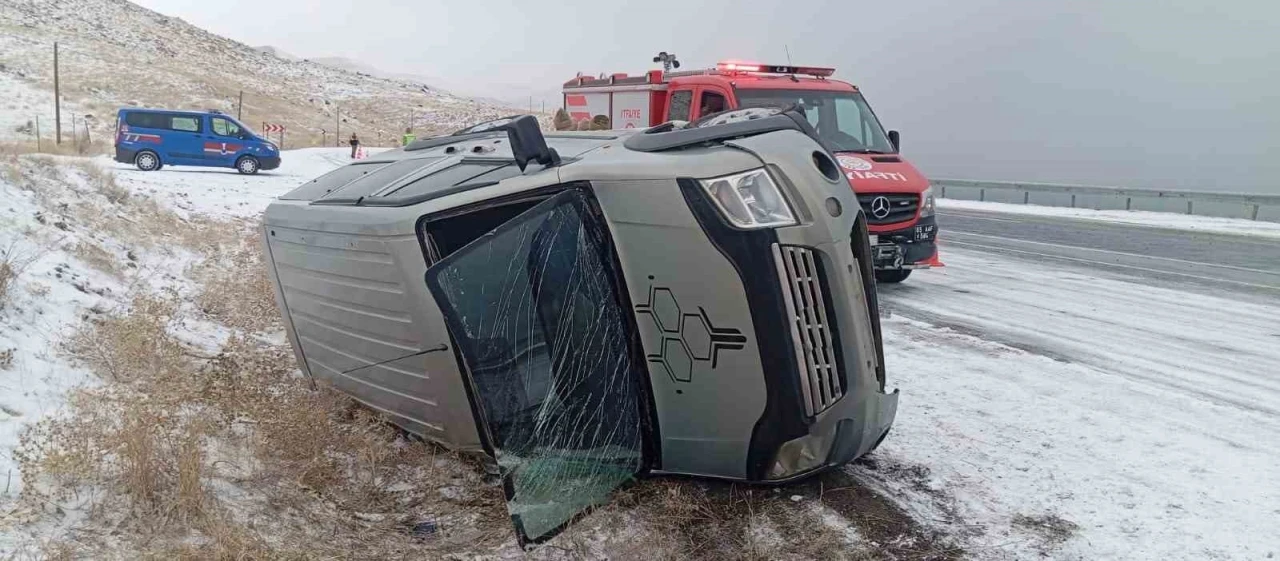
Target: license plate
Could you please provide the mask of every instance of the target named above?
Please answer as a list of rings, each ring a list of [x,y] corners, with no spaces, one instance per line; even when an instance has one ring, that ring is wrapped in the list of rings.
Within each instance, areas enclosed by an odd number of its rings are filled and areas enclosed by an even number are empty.
[[[878,235],[869,235],[869,239],[870,243],[871,246],[875,246],[878,245]]]

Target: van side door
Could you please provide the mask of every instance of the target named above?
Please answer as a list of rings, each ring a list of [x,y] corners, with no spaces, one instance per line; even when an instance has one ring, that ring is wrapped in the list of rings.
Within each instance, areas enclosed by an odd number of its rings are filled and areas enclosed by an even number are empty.
[[[209,134],[205,135],[204,150],[210,165],[233,167],[240,152],[244,150],[245,145],[243,129],[233,121],[227,118],[215,115],[207,116],[209,123]]]
[[[465,367],[463,377],[471,389],[478,424],[490,442],[504,482],[510,516],[521,546],[539,543],[555,535],[583,511],[603,504],[613,492],[650,466],[650,455],[648,366],[637,337],[634,316],[624,294],[612,242],[595,201],[587,189],[573,188],[547,199],[427,268],[425,281],[445,317],[448,330]]]
[[[165,113],[162,122],[167,125],[168,131],[165,135],[165,144],[170,157],[173,163],[183,165],[203,165],[205,161],[202,149],[201,137],[204,127],[201,116],[192,114],[172,113]]]

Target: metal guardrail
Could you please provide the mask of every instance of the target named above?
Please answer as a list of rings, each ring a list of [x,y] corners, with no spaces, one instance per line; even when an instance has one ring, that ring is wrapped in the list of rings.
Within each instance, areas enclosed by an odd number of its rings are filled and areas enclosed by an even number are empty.
[[[1195,214],[1195,203],[1215,203],[1241,206],[1246,217],[1252,220],[1259,220],[1260,209],[1275,207],[1280,211],[1280,195],[1214,192],[1183,190],[1165,190],[1061,184],[947,179],[933,179],[931,183],[940,198],[948,198],[948,189],[952,189],[950,198],[973,200],[973,190],[977,191],[977,201],[988,201],[988,191],[1009,192],[1023,192],[1022,204],[1032,204],[1032,193],[1070,195],[1070,208],[1077,208],[1077,196],[1104,197],[1124,200],[1124,210],[1133,210],[1134,199],[1163,199],[1167,201],[1186,201],[1186,214]],[[1038,200],[1033,203],[1049,206],[1067,206],[1064,199],[1050,201]],[[1280,221],[1280,213],[1276,218],[1263,220]],[[1001,202],[1017,202],[1007,200]]]

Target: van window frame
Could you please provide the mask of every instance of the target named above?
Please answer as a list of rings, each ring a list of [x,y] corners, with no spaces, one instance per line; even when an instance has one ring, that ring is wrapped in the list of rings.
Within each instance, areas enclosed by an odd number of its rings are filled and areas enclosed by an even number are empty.
[[[220,137],[229,138],[242,139],[245,137],[246,129],[241,125],[228,117],[219,115],[210,115],[209,120],[210,132],[215,135]],[[214,122],[216,120],[220,120],[230,126],[234,126],[239,132],[239,134],[226,134],[217,132],[217,129]]]
[[[204,121],[203,116],[177,113],[167,114],[169,125],[168,130],[175,132],[180,132],[192,134],[201,134],[204,130]],[[177,128],[174,123],[178,118],[187,119],[192,119],[196,126],[195,130],[190,130]]]

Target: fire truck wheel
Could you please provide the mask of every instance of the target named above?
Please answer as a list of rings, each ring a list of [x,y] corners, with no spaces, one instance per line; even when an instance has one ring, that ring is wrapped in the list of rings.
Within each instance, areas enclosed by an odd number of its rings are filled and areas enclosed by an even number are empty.
[[[239,173],[249,175],[258,173],[259,168],[259,163],[257,159],[251,156],[245,156],[236,161],[236,168]]]
[[[149,151],[140,151],[135,157],[135,164],[138,169],[142,171],[153,171],[158,170],[161,166],[159,157],[156,153]]]
[[[885,283],[889,284],[900,283],[907,279],[913,270],[907,269],[897,269],[895,270],[879,270],[875,271],[875,276],[878,283]]]

